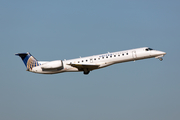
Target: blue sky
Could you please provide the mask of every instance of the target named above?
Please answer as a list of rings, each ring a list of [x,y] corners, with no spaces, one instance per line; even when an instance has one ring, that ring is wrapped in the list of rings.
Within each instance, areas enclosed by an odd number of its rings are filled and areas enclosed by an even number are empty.
[[[121,119],[126,120],[161,120],[159,119],[167,120],[171,119],[176,120],[180,120],[180,70],[180,66],[179,62],[180,58],[178,54],[180,41],[180,13],[179,1],[157,0],[145,1],[139,0],[135,1],[103,0],[90,1],[78,0],[69,0],[65,1],[57,0],[47,1],[38,0],[26,1],[19,0],[11,1],[0,0],[0,51],[1,55],[0,60],[0,119],[5,120],[47,120],[51,119],[56,120],[62,119],[67,120],[117,120]],[[92,71],[89,75],[85,76],[82,72],[74,73],[64,73],[52,75],[44,75],[27,72],[25,67],[20,58],[13,54],[20,52],[29,52],[39,60],[48,60],[69,59],[105,53],[142,47],[146,46],[167,52],[167,54],[162,62],[156,59],[150,59],[133,62],[123,63],[98,70]]]

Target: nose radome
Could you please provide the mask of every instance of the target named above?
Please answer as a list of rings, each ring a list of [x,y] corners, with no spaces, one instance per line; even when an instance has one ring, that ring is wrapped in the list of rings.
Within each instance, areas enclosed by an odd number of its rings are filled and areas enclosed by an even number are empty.
[[[166,55],[166,52],[160,51],[162,55]]]
[[[165,55],[166,53],[167,52],[159,51],[154,52],[159,55]]]

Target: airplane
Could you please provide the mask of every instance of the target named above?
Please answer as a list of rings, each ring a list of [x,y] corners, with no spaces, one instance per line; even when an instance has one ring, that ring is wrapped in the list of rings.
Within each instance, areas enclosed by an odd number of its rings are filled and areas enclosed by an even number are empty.
[[[82,72],[86,75],[89,74],[90,71],[106,67],[114,64],[126,62],[139,60],[144,59],[153,58],[153,57],[157,58],[161,61],[163,60],[162,56],[166,55],[166,53],[162,51],[154,50],[151,48],[147,47],[143,47],[141,48],[133,49],[122,51],[115,52],[109,53],[110,52],[103,54],[86,57],[79,58],[75,59],[65,60],[45,61],[39,61],[28,52],[26,53],[20,53],[14,54],[20,57],[23,61],[28,71],[36,73],[45,74],[53,74],[65,72],[77,72],[81,71]]]

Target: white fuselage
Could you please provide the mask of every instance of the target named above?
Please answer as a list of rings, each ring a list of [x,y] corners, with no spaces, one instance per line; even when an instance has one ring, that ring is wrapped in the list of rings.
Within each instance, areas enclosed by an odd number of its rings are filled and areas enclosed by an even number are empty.
[[[115,52],[103,54],[86,57],[61,61],[60,60],[59,65],[63,64],[61,65],[63,66],[55,69],[43,69],[43,65],[44,67],[44,68],[49,64],[50,66],[49,62],[38,62],[42,64],[41,65],[36,67],[33,67],[31,71],[30,69],[29,71],[37,73],[48,74],[52,74],[64,72],[73,72],[84,71],[84,68],[80,69],[77,67],[73,67],[76,66],[82,66],[84,65],[88,67],[91,67],[91,65],[98,65],[98,67],[97,68],[89,69],[89,71],[91,71],[97,69],[98,69],[109,66],[109,65],[113,65],[113,64],[125,62],[138,60],[142,59],[153,58],[153,57],[158,58],[162,58],[166,53],[161,51],[153,50],[149,48],[145,47],[141,48],[122,51]],[[58,61],[51,61],[52,66],[56,66],[57,62]]]

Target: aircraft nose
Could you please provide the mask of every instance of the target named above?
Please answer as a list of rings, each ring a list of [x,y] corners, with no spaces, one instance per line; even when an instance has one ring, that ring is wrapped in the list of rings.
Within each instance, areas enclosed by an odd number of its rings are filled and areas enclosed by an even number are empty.
[[[160,51],[156,51],[155,54],[158,55],[166,55],[166,52]]]
[[[163,55],[166,55],[166,52],[163,52]]]
[[[166,52],[160,51],[160,54],[165,55],[166,55]]]

